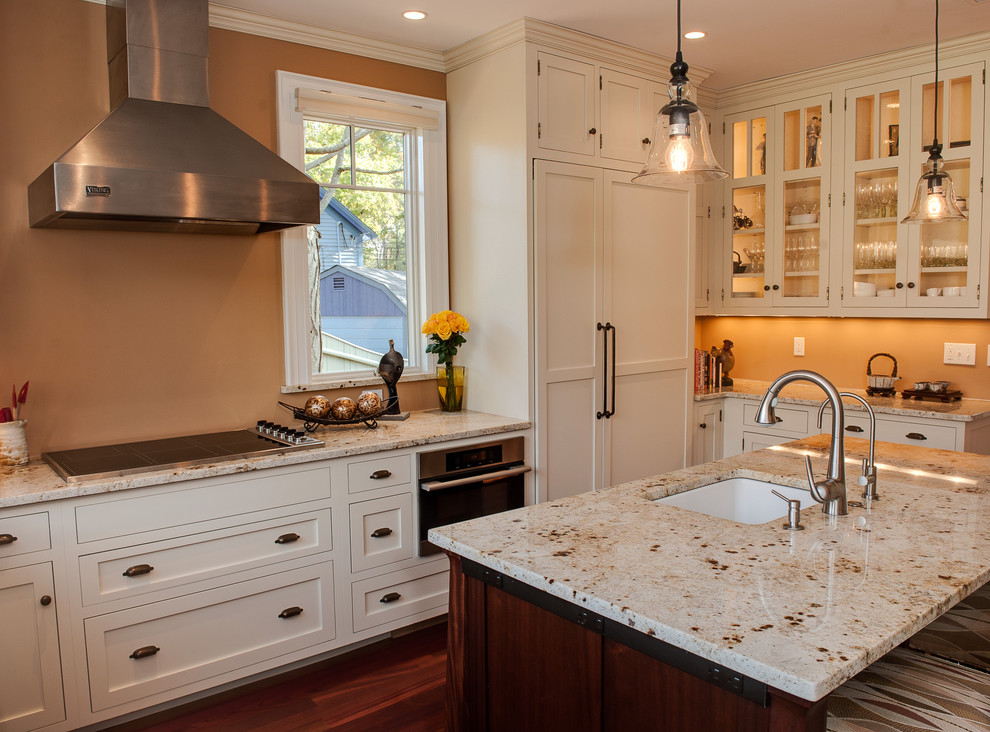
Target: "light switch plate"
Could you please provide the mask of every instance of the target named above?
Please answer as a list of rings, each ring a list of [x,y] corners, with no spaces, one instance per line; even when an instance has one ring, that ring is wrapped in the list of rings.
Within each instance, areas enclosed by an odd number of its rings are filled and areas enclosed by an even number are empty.
[[[943,364],[966,365],[975,365],[976,361],[976,344],[944,343]]]
[[[793,352],[794,356],[805,356],[805,337],[794,337],[794,343]]]

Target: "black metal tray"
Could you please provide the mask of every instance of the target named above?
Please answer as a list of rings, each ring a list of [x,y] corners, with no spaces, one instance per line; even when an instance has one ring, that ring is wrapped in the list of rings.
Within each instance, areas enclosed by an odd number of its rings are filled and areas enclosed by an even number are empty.
[[[296,419],[302,421],[304,429],[308,432],[314,432],[320,425],[335,426],[359,424],[363,423],[370,429],[377,429],[378,425],[377,418],[383,415],[387,407],[387,399],[380,409],[370,414],[362,414],[349,420],[340,420],[315,417],[306,413],[303,407],[299,407],[278,401],[279,405],[291,411]]]

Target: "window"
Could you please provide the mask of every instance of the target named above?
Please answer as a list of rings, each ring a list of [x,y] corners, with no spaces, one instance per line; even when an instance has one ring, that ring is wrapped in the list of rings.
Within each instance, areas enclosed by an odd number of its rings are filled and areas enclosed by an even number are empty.
[[[374,370],[391,341],[406,360],[405,379],[426,373],[431,365],[421,347],[420,326],[428,314],[447,307],[445,102],[287,73],[278,72],[280,153],[321,185],[321,223],[313,227],[300,227],[284,232],[282,246],[286,381],[288,388],[331,386],[337,383],[375,383]]]

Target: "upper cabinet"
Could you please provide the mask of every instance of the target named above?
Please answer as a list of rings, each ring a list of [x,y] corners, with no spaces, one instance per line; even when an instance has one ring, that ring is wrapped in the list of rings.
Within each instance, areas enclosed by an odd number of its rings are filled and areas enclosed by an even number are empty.
[[[540,150],[561,152],[601,159],[603,163],[622,162],[641,164],[645,163],[650,147],[655,118],[660,107],[667,102],[666,87],[657,81],[547,51],[539,51],[537,55],[538,103],[537,146]]]
[[[786,80],[776,80],[769,94],[756,85],[745,94],[734,92],[715,126],[722,135],[721,159],[731,174],[721,185],[722,226],[711,229],[712,290],[721,282],[721,297],[698,312],[761,314],[986,318],[989,245],[982,235],[984,147],[985,64],[990,52],[990,41],[981,53],[955,53],[954,63],[942,63],[937,89],[929,60],[905,67],[903,76],[889,70],[874,79],[822,84],[819,94],[808,95],[808,76],[793,85],[804,93],[788,96]],[[945,170],[952,176],[957,199],[968,221],[918,225],[900,223],[908,213],[935,134],[935,110]],[[749,96],[776,103],[741,112]],[[838,79],[841,74],[823,72],[822,78]]]

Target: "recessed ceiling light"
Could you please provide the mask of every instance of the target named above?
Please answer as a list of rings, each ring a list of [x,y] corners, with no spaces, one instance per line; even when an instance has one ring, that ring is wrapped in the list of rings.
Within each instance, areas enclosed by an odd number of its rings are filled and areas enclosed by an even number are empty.
[[[428,16],[425,12],[417,10],[408,10],[403,13],[403,17],[410,20],[422,20]]]
[[[691,31],[684,34],[684,38],[693,40],[698,39],[704,38],[706,34],[701,31]]]

